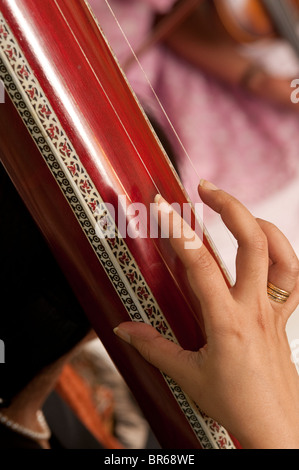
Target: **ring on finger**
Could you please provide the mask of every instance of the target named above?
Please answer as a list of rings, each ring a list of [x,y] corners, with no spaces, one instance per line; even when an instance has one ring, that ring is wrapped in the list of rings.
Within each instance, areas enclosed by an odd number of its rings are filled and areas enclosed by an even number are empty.
[[[277,287],[271,283],[269,282],[268,281],[267,288],[267,293],[269,298],[274,301],[278,303],[284,304],[288,299],[290,295],[290,293]]]

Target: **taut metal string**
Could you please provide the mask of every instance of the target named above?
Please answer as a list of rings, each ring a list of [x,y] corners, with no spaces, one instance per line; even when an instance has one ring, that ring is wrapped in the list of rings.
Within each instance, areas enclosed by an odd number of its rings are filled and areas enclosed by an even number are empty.
[[[140,61],[138,56],[130,42],[108,0],[104,0],[107,6],[129,49],[134,59],[138,65],[152,93],[168,123],[173,133],[188,161],[200,181],[201,179],[195,166],[171,120],[167,113],[150,80]],[[154,35],[149,41],[144,43],[139,52],[146,50],[149,43],[153,45],[157,42],[163,39],[163,31],[155,37]],[[187,5],[182,13],[182,17],[185,18],[188,12],[190,13],[192,8],[198,5],[199,0],[186,0]],[[164,31],[171,31],[173,27],[179,23],[179,15],[177,14],[176,18],[168,24],[166,24]],[[223,223],[224,227],[234,248],[236,248],[236,242],[231,233]],[[203,228],[209,238],[206,227],[203,224]],[[130,60],[126,63],[129,64]]]
[[[169,125],[185,155],[192,166],[197,176],[199,181],[201,179],[185,147],[174,126],[163,105],[148,77],[148,76],[141,63],[128,38],[120,23],[115,14],[108,0],[104,0],[115,21],[125,41],[129,48],[132,55],[139,67],[152,93]],[[192,0],[192,4],[194,7],[194,3],[198,3],[198,0]]]

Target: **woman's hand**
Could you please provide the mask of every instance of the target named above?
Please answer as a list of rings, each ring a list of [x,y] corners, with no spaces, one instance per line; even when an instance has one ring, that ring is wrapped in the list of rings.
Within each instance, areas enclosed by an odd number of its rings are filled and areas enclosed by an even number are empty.
[[[202,182],[199,193],[204,203],[220,214],[225,224],[235,237],[239,245],[236,262],[236,284],[229,290],[218,266],[204,245],[195,250],[185,250],[185,242],[191,239],[171,238],[174,225],[184,223],[174,211],[170,211],[162,197],[157,198],[159,218],[170,218],[170,243],[184,265],[192,288],[200,301],[207,337],[207,345],[198,351],[186,351],[179,346],[161,337],[155,329],[147,325],[138,323],[123,323],[115,330],[116,334],[136,348],[148,361],[174,379],[205,413],[220,423],[237,438],[244,448],[299,448],[299,378],[295,367],[291,360],[291,353],[285,331],[287,321],[299,302],[299,262],[289,243],[281,232],[273,225],[261,220],[257,220],[234,198],[206,182]],[[287,301],[283,304],[270,300],[267,294],[268,281],[291,294]]]

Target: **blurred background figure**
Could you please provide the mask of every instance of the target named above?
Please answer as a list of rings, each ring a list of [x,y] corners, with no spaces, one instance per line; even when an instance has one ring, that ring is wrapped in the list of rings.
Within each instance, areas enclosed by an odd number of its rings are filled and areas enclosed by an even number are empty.
[[[105,0],[90,0],[90,4],[130,83],[146,112],[156,123],[171,145],[179,175],[193,203],[198,201],[197,186],[200,178],[206,179],[236,196],[258,217],[265,218],[276,224],[287,236],[299,254],[299,149],[299,106],[291,102],[291,81],[299,76],[297,25],[297,1],[289,0],[270,1],[238,0],[109,0],[112,13]],[[219,225],[219,220],[205,209],[205,223],[233,278],[234,270],[235,241]],[[299,338],[299,321],[294,314],[289,323],[289,339]],[[151,85],[159,98],[184,147],[179,143],[152,92]],[[115,20],[114,14],[142,65],[143,71],[132,57],[132,52]],[[151,84],[144,78],[144,70]]]
[[[95,414],[101,417],[101,425],[97,424],[93,428],[96,433],[102,432],[105,437],[107,446],[118,444],[119,448],[132,449],[159,448],[159,445],[151,432],[147,422],[126,384],[111,360],[99,339],[95,338],[86,344],[79,353],[74,356],[70,364],[66,366],[56,389],[59,394],[65,398],[78,414],[78,404],[83,403],[74,392],[81,382],[88,386],[94,406],[97,412],[90,410],[89,415]],[[81,419],[85,420],[88,416],[81,410]],[[98,433],[99,441],[103,443],[103,437]]]
[[[198,175],[205,177],[220,187],[232,189],[245,203],[263,200],[275,192],[294,177],[298,166],[297,148],[299,109],[291,103],[291,82],[299,71],[297,58],[290,45],[280,38],[263,39],[250,45],[242,46],[228,33],[221,22],[212,0],[193,1],[191,12],[173,27],[166,30],[162,41],[151,43],[142,52],[139,58],[146,73],[183,143],[196,170],[196,174],[180,147],[169,130],[164,116],[156,102],[137,63],[129,59],[131,54],[118,27],[104,0],[91,0],[91,5],[121,64],[125,70],[134,90],[149,114],[154,116],[166,132],[174,147],[181,177],[192,199],[196,200]],[[172,8],[176,0],[111,0],[110,4],[135,51],[145,44],[166,17],[172,15]],[[179,4],[190,3],[190,0],[182,0]]]

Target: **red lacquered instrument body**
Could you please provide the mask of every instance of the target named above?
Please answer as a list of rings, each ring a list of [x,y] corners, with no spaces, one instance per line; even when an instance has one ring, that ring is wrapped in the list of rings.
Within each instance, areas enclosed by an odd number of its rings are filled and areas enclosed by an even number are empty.
[[[119,197],[128,204],[143,203],[148,210],[142,221],[149,224],[149,207],[158,191],[171,203],[187,204],[187,198],[162,149],[131,91],[90,11],[83,0],[0,0],[0,75],[7,89],[6,103],[0,105],[0,127],[1,159],[9,175],[47,241],[95,330],[134,394],[163,448],[229,448],[233,446],[230,436],[218,424],[201,414],[175,383],[148,364],[131,348],[115,337],[112,329],[124,320],[145,321],[155,326],[167,337],[190,349],[198,348],[204,344],[204,334],[193,308],[193,300],[179,262],[174,256],[166,240],[147,237],[143,238],[121,237],[117,231],[114,237],[110,207],[116,210],[116,225],[120,224]],[[213,251],[205,237],[205,243]]]

